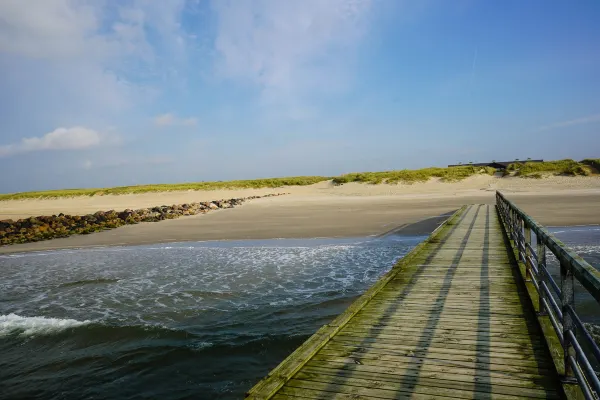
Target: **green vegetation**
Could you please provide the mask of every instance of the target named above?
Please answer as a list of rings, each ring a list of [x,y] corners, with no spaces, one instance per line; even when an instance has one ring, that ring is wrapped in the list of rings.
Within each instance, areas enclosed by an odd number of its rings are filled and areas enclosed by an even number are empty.
[[[570,159],[564,159],[564,160],[541,162],[534,163],[530,162],[525,162],[524,164],[516,163],[510,164],[507,169],[510,171],[516,171],[515,176],[541,178],[543,173],[547,173],[557,175],[582,176],[589,176],[594,172],[591,167],[583,162],[580,163]]]
[[[343,175],[333,179],[334,184],[342,184],[350,182],[357,182],[374,184],[387,183],[391,184],[398,183],[409,183],[424,182],[432,178],[440,178],[444,181],[458,181],[480,173],[492,175],[497,171],[493,168],[489,167],[460,166],[448,168],[438,168],[434,167],[415,170],[404,170],[377,172],[353,173]]]
[[[533,173],[532,174],[521,176],[523,178],[542,179],[543,177],[544,176],[540,173]]]
[[[308,176],[300,177],[274,178],[250,180],[243,180],[231,181],[183,183],[177,184],[162,184],[150,185],[128,186],[109,188],[73,189],[57,190],[33,192],[26,192],[10,194],[0,194],[0,201],[5,200],[12,200],[36,198],[55,198],[79,196],[92,196],[111,195],[132,194],[152,192],[182,191],[195,190],[241,189],[254,188],[274,188],[284,186],[300,186],[309,185],[331,179],[330,177]]]
[[[600,173],[600,159],[585,159],[580,162],[592,168],[594,173]]]
[[[154,192],[208,190],[260,188],[275,188],[285,186],[305,186],[328,180],[337,185],[352,182],[375,184],[387,183],[391,184],[424,182],[432,178],[438,178],[446,182],[459,181],[474,175],[483,174],[492,175],[497,171],[490,167],[478,167],[466,164],[457,167],[443,168],[434,167],[415,170],[401,170],[377,172],[349,173],[337,177],[309,176],[247,180],[208,182],[202,182],[129,186],[110,188],[73,189],[5,194],[0,194],[0,201],[39,198],[50,198],[131,194]],[[600,159],[586,159],[580,162],[569,159],[561,160],[536,163],[532,162],[516,162],[509,165],[503,176],[510,175],[539,179],[546,174],[578,176],[586,176],[600,173]]]

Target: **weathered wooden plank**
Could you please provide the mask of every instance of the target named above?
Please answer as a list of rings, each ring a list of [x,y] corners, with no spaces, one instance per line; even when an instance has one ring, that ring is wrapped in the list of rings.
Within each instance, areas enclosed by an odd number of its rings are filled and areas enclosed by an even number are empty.
[[[488,383],[493,385],[498,384],[520,388],[533,388],[545,390],[550,387],[556,387],[551,378],[540,376],[529,376],[530,380],[523,377],[519,377],[508,374],[490,371],[486,371],[448,367],[420,365],[409,366],[392,363],[371,364],[367,362],[359,364],[342,360],[324,360],[314,359],[305,364],[309,366],[343,370],[377,372],[403,376],[420,377],[433,379],[440,378],[438,379],[454,380],[464,382],[470,382],[484,380]]]
[[[523,355],[518,353],[510,354],[513,357],[507,357],[505,353],[500,352],[470,351],[454,351],[450,349],[430,347],[419,350],[415,347],[407,346],[391,346],[383,347],[376,344],[371,346],[362,346],[336,341],[330,341],[322,350],[334,350],[342,353],[346,356],[356,355],[358,358],[362,354],[393,355],[398,355],[423,358],[426,357],[451,360],[480,362],[486,364],[496,364],[535,367],[544,369],[548,369],[547,358],[541,358]]]
[[[440,335],[448,337],[453,335],[466,338],[477,338],[481,340],[487,340],[516,339],[523,342],[529,342],[533,341],[542,342],[544,337],[540,334],[534,335],[526,331],[520,330],[511,331],[505,330],[495,331],[483,330],[479,330],[475,327],[470,326],[468,327],[442,326],[438,325],[432,326],[428,323],[423,323],[419,325],[392,326],[383,324],[379,325],[371,325],[367,323],[359,323],[358,321],[349,326],[348,325],[341,331],[370,332],[377,334],[383,333],[395,335],[420,335],[431,334]]]
[[[360,331],[351,328],[339,331],[338,335],[345,337],[352,337],[369,339],[373,338],[377,340],[387,340],[388,342],[399,341],[406,343],[424,342],[440,344],[444,343],[448,345],[459,345],[479,347],[484,348],[491,347],[520,350],[524,351],[528,349],[541,349],[545,348],[545,343],[538,341],[533,342],[521,340],[517,338],[500,340],[501,339],[486,340],[470,337],[452,336],[448,336],[434,332],[418,333],[418,332],[413,335],[398,335],[376,331]]]
[[[353,370],[339,370],[307,366],[303,371],[323,375],[333,375],[339,377],[346,377],[369,380],[377,382],[391,382],[393,383],[404,382],[408,385],[417,386],[436,387],[466,391],[471,391],[471,396],[467,396],[468,399],[473,398],[473,392],[478,393],[492,393],[502,395],[516,395],[520,398],[545,398],[553,399],[560,398],[558,393],[553,391],[527,388],[520,388],[516,389],[510,386],[498,385],[492,385],[476,381],[466,382],[442,379],[417,378],[410,376],[402,376],[390,374]]]
[[[440,394],[436,395],[415,393],[396,393],[395,391],[368,387],[367,388],[348,385],[343,385],[332,383],[326,383],[300,380],[296,379],[292,379],[287,386],[307,390],[314,390],[324,392],[331,392],[335,394],[339,393],[343,393],[356,396],[360,396],[359,399],[365,396],[369,396],[363,398],[392,399],[405,399],[426,400],[443,398],[448,399],[452,398],[449,393],[445,396]],[[355,400],[357,397],[353,397]]]
[[[439,323],[444,322],[471,323],[480,324],[480,321],[470,315],[456,315],[449,313],[423,314],[422,310],[405,308],[405,312],[392,313],[378,308],[374,309],[364,310],[357,314],[357,317],[371,319],[375,325],[379,319],[383,319],[387,323],[390,321],[403,321],[408,320],[417,322],[421,320],[426,320]],[[539,327],[535,322],[529,319],[525,319],[520,316],[502,315],[490,315],[486,319],[486,323],[492,325],[496,324],[503,325],[513,325],[533,327]],[[526,316],[531,313],[525,313]]]
[[[546,349],[541,346],[530,347],[528,346],[505,347],[499,346],[487,346],[483,343],[477,343],[472,341],[469,343],[462,343],[450,342],[442,339],[438,340],[432,340],[425,344],[417,338],[403,337],[391,339],[388,337],[370,337],[342,334],[337,334],[336,340],[356,343],[361,346],[369,346],[373,343],[380,343],[395,346],[399,346],[403,345],[420,347],[424,346],[428,347],[432,346],[437,347],[443,346],[449,349],[465,350],[473,352],[476,351],[493,351],[497,352],[534,355],[539,354],[547,354]]]
[[[392,293],[388,292],[369,302],[375,305],[379,305],[383,308],[387,305],[391,304],[402,305],[422,305],[442,307],[446,305],[457,305],[459,306],[470,305],[470,309],[482,307],[488,307],[497,308],[501,306],[508,308],[518,309],[522,311],[533,311],[528,307],[524,307],[522,301],[517,298],[513,298],[508,295],[504,297],[501,295],[493,295],[480,297],[474,294],[470,297],[466,294],[457,291],[453,293],[434,293],[412,297],[408,296],[399,298],[394,298]]]
[[[448,381],[438,382],[435,380],[425,380],[419,381],[412,379],[398,379],[395,381],[388,379],[383,379],[363,374],[355,374],[339,376],[326,373],[322,369],[318,370],[302,371],[294,377],[299,380],[358,387],[368,389],[378,389],[389,390],[391,392],[389,399],[395,399],[399,395],[405,395],[416,394],[436,396],[446,396],[458,399],[473,399],[488,394],[485,398],[501,400],[510,400],[523,399],[524,393],[518,393],[514,388],[511,393],[494,393],[489,385],[485,385],[477,386],[473,384],[457,384],[453,382],[448,383]],[[540,398],[542,393],[546,399],[554,394],[554,398],[557,398],[556,393],[551,393],[531,390],[530,393],[536,395]],[[379,395],[385,395],[388,393],[380,393]]]
[[[447,322],[443,322],[439,320],[434,321],[427,319],[416,320],[408,318],[400,321],[387,319],[385,322],[378,322],[379,317],[372,318],[364,314],[356,317],[356,321],[353,321],[353,325],[368,327],[386,327],[400,329],[411,327],[417,329],[423,329],[427,327],[432,323],[435,323],[437,329],[452,329],[458,331],[470,331],[516,335],[525,335],[537,338],[543,338],[542,332],[534,326],[533,329],[523,324],[515,325],[510,325],[499,323],[489,323],[489,320],[485,325],[477,323],[479,321],[472,321],[458,322],[451,319]]]
[[[411,306],[443,308],[453,309],[466,308],[467,311],[473,311],[474,303],[481,309],[493,309],[506,311],[509,310],[515,310],[522,314],[523,308],[520,302],[499,299],[495,300],[488,298],[481,300],[475,297],[470,302],[464,295],[463,297],[447,295],[449,296],[440,295],[440,299],[433,297],[416,298],[410,297],[395,299],[389,295],[385,295],[372,300],[370,304],[384,308],[393,305]]]
[[[355,394],[340,393],[336,393],[319,390],[300,388],[289,385],[282,388],[278,393],[282,393],[295,399],[297,398],[317,400],[376,400],[381,398],[364,395],[359,396]]]
[[[493,317],[502,318],[506,317],[521,318],[525,317],[528,313],[524,311],[520,313],[517,311],[510,311],[496,310],[479,312],[476,310],[469,310],[465,308],[451,307],[429,307],[426,305],[403,305],[394,310],[386,310],[384,307],[384,314],[386,315],[410,313],[428,313],[432,315],[441,315],[439,314],[469,317],[476,320],[478,316],[486,316],[486,318],[491,318]],[[382,308],[376,305],[368,305],[370,306],[363,311],[367,312],[381,312]]]
[[[535,375],[544,375],[553,372],[553,365],[548,368],[536,364],[512,363],[512,364],[484,362],[480,359],[460,359],[456,357],[439,356],[429,353],[422,356],[402,354],[384,354],[375,351],[355,352],[342,349],[330,348],[322,348],[318,354],[321,357],[326,357],[330,358],[336,357],[361,362],[368,360],[374,363],[379,363],[379,361],[413,365],[429,363],[433,365],[449,366],[486,371],[497,371],[511,373],[527,373]]]

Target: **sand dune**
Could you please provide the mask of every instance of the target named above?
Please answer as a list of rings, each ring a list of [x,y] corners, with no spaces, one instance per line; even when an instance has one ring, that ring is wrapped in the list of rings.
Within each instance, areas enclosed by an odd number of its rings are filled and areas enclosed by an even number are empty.
[[[27,244],[0,247],[0,253],[91,246],[119,245],[198,240],[253,239],[293,237],[329,237],[377,235],[402,225],[409,224],[454,210],[467,203],[495,203],[495,189],[500,190],[544,225],[567,225],[600,224],[600,177],[555,177],[542,179],[502,178],[487,176],[477,176],[455,183],[445,183],[434,180],[424,183],[409,185],[373,185],[353,183],[337,186],[327,182],[305,187],[287,187],[275,189],[229,190],[194,192],[149,193],[145,194],[61,199],[8,201],[0,202],[0,219],[55,214],[62,212],[70,214],[85,214],[101,210],[135,208],[273,193],[288,192],[287,196],[254,200],[238,208],[213,212],[208,214],[158,222],[126,226],[113,230],[87,235]]]

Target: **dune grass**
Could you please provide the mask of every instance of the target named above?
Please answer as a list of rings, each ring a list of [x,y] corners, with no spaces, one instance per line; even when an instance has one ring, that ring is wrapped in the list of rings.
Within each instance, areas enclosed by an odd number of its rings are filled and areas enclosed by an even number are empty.
[[[595,158],[597,159],[585,159],[581,161],[581,163],[586,165],[589,166],[595,170],[594,172],[596,173],[600,173],[600,158]]]
[[[566,159],[562,160],[541,162],[536,163],[528,162],[523,164],[515,163],[509,165],[507,170],[516,171],[515,175],[522,177],[532,177],[537,178],[541,177],[543,173],[558,175],[579,176],[588,176],[594,173],[593,168],[583,162],[578,162],[571,159]]]
[[[398,183],[409,183],[424,182],[432,178],[440,178],[444,181],[458,181],[477,174],[484,174],[493,175],[496,171],[494,168],[486,167],[460,166],[462,167],[439,168],[435,167],[415,170],[402,170],[378,172],[353,173],[342,175],[333,179],[334,184],[342,184],[350,182],[357,182],[374,184],[387,183],[391,184]]]
[[[466,165],[457,167],[441,168],[435,167],[412,170],[400,170],[377,172],[350,173],[336,177],[312,176],[306,176],[211,182],[194,182],[190,183],[126,186],[110,188],[71,189],[4,194],[0,194],[0,201],[7,200],[52,198],[83,196],[117,195],[156,192],[231,189],[266,188],[274,188],[286,186],[301,186],[310,185],[320,182],[330,180],[337,185],[352,182],[375,184],[389,183],[387,184],[425,182],[432,178],[439,178],[443,181],[448,182],[459,181],[472,176],[482,174],[492,175],[496,172],[495,168]],[[516,176],[539,179],[548,174],[578,176],[585,176],[600,173],[600,159],[588,159],[578,162],[568,159],[563,160],[534,163],[527,162],[510,164],[508,168]]]
[[[202,182],[171,184],[161,184],[149,185],[127,186],[108,188],[71,189],[5,194],[0,194],[0,201],[5,200],[13,200],[39,198],[55,198],[81,196],[90,196],[111,195],[134,194],[153,192],[184,191],[195,190],[241,189],[256,188],[273,188],[285,186],[300,186],[309,185],[331,179],[330,177],[310,176],[302,176],[300,177],[272,178],[249,180],[223,181],[213,182]]]

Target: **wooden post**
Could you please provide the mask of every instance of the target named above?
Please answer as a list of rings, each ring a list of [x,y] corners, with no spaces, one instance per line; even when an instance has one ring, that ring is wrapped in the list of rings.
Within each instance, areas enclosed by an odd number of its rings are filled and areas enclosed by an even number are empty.
[[[561,276],[561,302],[563,318],[563,335],[564,341],[563,345],[564,353],[564,359],[565,377],[568,378],[573,377],[574,373],[568,360],[569,356],[575,357],[575,350],[568,334],[569,330],[575,333],[575,329],[573,319],[567,306],[574,307],[574,276],[569,266],[561,262],[560,268]]]
[[[533,279],[533,275],[532,266],[530,260],[532,256],[530,248],[531,244],[531,228],[523,219],[524,231],[524,243],[525,251],[524,260],[526,267],[526,276],[529,280]]]
[[[525,246],[524,229],[525,231],[524,221],[517,216],[518,230],[518,241],[519,239],[518,248],[520,260],[521,262],[525,263],[526,269],[527,267],[527,263],[525,257],[524,250]],[[526,276],[528,276],[527,273]]]
[[[537,265],[538,269],[539,291],[539,315],[547,315],[548,311],[543,300],[550,301],[547,297],[547,295],[544,289],[544,286],[548,287],[548,280],[546,266],[546,249],[539,235],[536,234],[537,252]]]

